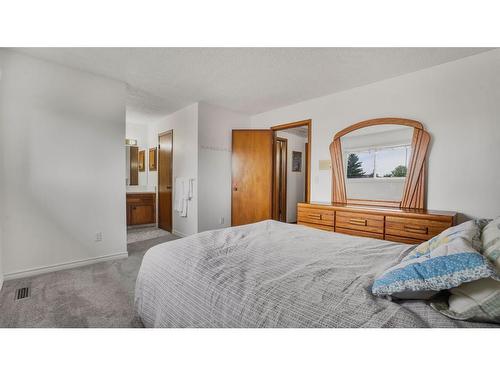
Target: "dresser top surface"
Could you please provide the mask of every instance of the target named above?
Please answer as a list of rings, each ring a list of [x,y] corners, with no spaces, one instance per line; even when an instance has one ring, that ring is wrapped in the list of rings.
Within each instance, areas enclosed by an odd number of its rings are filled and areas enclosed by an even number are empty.
[[[312,207],[342,211],[355,211],[377,213],[385,215],[408,216],[422,216],[449,217],[455,217],[458,213],[451,211],[432,210],[422,209],[417,209],[401,208],[377,206],[373,206],[349,204],[336,204],[321,202],[313,202],[309,203],[300,203],[297,205],[304,207]]]

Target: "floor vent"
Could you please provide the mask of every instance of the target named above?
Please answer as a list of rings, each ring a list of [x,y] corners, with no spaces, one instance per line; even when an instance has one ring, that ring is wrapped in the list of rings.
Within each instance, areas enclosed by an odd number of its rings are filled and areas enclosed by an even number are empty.
[[[29,287],[24,287],[16,290],[15,295],[15,300],[18,300],[30,298],[31,294],[31,288]]]

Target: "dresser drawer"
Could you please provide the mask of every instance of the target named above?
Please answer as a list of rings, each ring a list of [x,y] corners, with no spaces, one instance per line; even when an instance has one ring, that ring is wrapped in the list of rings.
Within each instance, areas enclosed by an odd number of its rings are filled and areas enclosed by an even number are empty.
[[[424,240],[407,237],[392,236],[386,234],[384,239],[388,241],[396,242],[400,243],[411,244],[419,244],[423,242],[424,242]]]
[[[384,230],[384,216],[380,215],[367,214],[363,213],[347,212],[338,211],[336,214],[336,228],[347,229],[356,231],[360,231],[374,233],[379,234],[383,236]]]
[[[387,240],[389,236],[394,236],[406,238],[422,240],[425,241],[437,235],[452,225],[452,222],[434,220],[397,217],[386,216],[386,224],[385,231]]]
[[[322,225],[306,222],[300,222],[299,220],[298,224],[318,229],[329,231],[334,231],[334,227],[332,226]]]
[[[384,238],[383,234],[362,231],[358,230],[354,230],[337,227],[334,232],[345,234],[356,236],[367,237],[374,238],[382,240]]]
[[[299,224],[303,223],[307,223],[325,226],[332,227],[334,226],[334,221],[335,215],[334,211],[323,209],[317,208],[303,207],[299,206],[297,213],[297,220]]]

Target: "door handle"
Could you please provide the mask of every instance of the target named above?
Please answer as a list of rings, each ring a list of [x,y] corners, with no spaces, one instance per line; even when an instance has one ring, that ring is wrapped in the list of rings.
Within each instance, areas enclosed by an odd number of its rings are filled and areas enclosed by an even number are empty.
[[[322,215],[320,214],[311,213],[307,215],[309,216],[308,217],[312,219],[322,220]]]
[[[349,221],[350,224],[355,225],[366,226],[367,224],[367,220],[365,219],[350,218]]]
[[[404,225],[404,230],[411,233],[422,234],[428,234],[428,227],[422,227],[414,226]]]

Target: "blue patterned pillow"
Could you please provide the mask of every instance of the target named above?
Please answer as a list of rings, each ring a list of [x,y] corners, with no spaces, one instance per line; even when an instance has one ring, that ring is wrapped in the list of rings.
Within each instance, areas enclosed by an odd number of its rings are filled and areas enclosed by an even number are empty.
[[[396,265],[389,268],[377,277],[372,287],[372,293],[379,296],[390,295],[401,298],[430,298],[439,291],[454,288],[463,283],[490,277],[498,279],[496,271],[492,264],[479,252],[481,230],[477,222],[469,221],[460,225],[450,228],[428,241],[423,243],[416,247]]]

